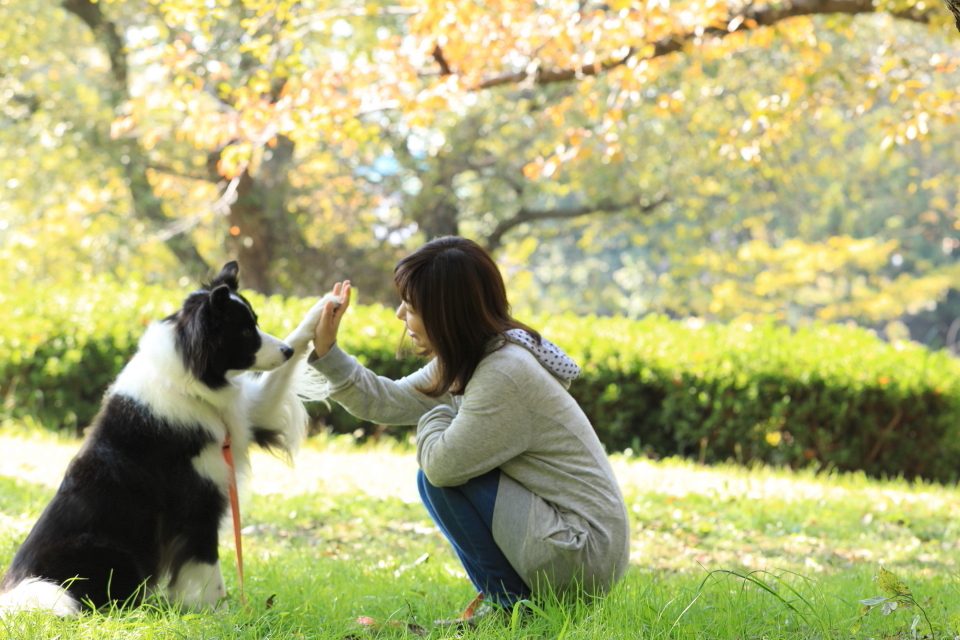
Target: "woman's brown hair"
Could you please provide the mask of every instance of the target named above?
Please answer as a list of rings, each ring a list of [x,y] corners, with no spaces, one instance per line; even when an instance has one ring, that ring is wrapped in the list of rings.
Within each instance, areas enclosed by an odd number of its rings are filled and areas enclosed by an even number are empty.
[[[428,355],[432,352],[437,358],[437,375],[432,385],[419,391],[431,397],[437,397],[449,391],[455,394],[462,394],[487,350],[491,338],[510,329],[518,328],[527,331],[539,342],[539,333],[512,318],[502,275],[489,253],[473,241],[458,236],[442,236],[429,241],[398,262],[394,271],[395,284],[401,300],[414,310],[422,320],[431,349],[419,355]]]

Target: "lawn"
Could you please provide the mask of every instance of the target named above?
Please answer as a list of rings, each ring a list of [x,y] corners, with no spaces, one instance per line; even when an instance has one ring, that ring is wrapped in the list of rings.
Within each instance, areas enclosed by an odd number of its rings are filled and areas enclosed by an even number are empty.
[[[828,474],[730,466],[706,468],[676,460],[654,462],[617,455],[612,457],[633,521],[632,567],[615,591],[600,601],[561,604],[552,599],[531,603],[525,616],[480,626],[464,635],[477,638],[663,638],[668,639],[883,638],[955,638],[960,631],[960,580],[957,575],[960,492],[956,487],[869,479],[857,474]],[[231,598],[225,611],[186,613],[159,601],[135,611],[90,613],[74,620],[58,620],[42,614],[21,614],[0,623],[0,638],[100,638],[200,639],[418,637],[405,627],[393,627],[371,633],[356,624],[357,615],[403,619],[418,625],[429,638],[454,637],[430,621],[456,613],[473,595],[458,563],[420,505],[403,492],[365,491],[363,485],[335,483],[328,476],[302,491],[253,492],[243,505],[247,609],[239,606],[231,540],[225,532],[221,556]],[[53,491],[50,484],[0,474],[0,569],[4,566]],[[338,460],[376,486],[378,469],[394,469],[390,462],[410,463],[410,453],[401,446],[353,448],[338,440],[320,439],[309,445],[298,463],[301,467]],[[896,608],[879,603],[862,617],[860,600],[891,594],[888,583],[876,579],[883,566],[902,581]],[[381,463],[364,467],[373,452]]]

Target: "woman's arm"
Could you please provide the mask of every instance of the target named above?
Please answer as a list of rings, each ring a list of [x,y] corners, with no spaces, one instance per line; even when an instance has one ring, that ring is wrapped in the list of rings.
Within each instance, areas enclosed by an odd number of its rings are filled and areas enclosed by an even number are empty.
[[[423,415],[417,428],[417,460],[430,483],[436,486],[455,486],[501,465],[527,450],[532,438],[531,429],[530,400],[511,376],[487,366],[481,374],[479,370],[471,382],[459,412],[447,405],[439,405]]]
[[[448,395],[435,399],[421,393],[415,388],[428,384],[433,374],[433,362],[410,375],[395,381],[378,375],[361,365],[356,358],[347,354],[334,345],[321,357],[311,363],[328,380],[331,398],[340,404],[355,417],[381,424],[402,425],[416,424],[425,413],[439,404],[452,403],[452,398]]]
[[[350,303],[351,289],[349,280],[334,285],[330,302],[326,303],[314,330],[314,353],[309,362],[328,380],[331,399],[335,400],[356,417],[376,423],[397,425],[416,424],[422,415],[437,404],[451,401],[447,399],[434,400],[417,391],[417,387],[427,385],[432,375],[432,364],[402,379],[395,381],[375,374],[336,346],[336,340],[341,320]]]

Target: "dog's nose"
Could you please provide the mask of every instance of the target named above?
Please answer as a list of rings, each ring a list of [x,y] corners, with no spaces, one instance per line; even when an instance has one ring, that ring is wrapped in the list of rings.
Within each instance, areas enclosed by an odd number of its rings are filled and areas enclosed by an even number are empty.
[[[294,350],[290,346],[284,345],[281,349],[281,351],[284,356],[285,360],[289,360],[294,354]]]

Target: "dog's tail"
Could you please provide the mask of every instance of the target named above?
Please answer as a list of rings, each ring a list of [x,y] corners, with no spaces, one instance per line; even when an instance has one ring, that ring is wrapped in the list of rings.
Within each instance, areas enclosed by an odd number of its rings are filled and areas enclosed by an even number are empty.
[[[81,607],[79,602],[74,598],[60,585],[37,578],[28,578],[17,585],[11,590],[0,595],[0,619],[18,611],[31,610],[47,610],[61,617],[70,617],[75,616]]]

